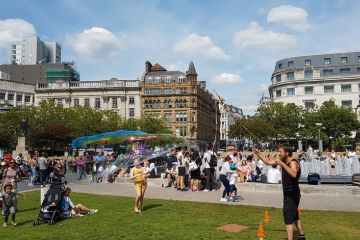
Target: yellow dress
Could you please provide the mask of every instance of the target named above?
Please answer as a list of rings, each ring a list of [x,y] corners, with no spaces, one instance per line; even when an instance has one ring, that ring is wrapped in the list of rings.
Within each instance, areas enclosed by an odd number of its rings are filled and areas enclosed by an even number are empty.
[[[133,171],[133,176],[136,176],[135,178],[134,179],[135,187],[138,188],[145,187],[147,184],[146,179],[145,181],[142,175],[145,173],[144,172],[144,168],[135,168],[134,166]],[[141,174],[141,176],[137,176],[136,175],[140,174]]]

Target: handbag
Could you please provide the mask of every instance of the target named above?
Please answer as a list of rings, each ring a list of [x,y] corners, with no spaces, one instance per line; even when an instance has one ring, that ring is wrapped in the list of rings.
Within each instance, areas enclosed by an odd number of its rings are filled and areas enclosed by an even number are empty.
[[[189,169],[190,171],[194,171],[198,169],[199,168],[195,161],[193,161],[189,163]]]

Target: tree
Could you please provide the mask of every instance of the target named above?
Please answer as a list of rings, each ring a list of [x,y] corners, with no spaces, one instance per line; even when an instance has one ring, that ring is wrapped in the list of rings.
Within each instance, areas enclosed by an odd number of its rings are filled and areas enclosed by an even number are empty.
[[[257,116],[247,119],[237,119],[235,124],[231,126],[230,127],[229,135],[233,138],[245,138],[252,139],[256,141],[259,140],[266,141],[270,140],[274,137],[276,133],[274,128],[272,124],[259,116]]]

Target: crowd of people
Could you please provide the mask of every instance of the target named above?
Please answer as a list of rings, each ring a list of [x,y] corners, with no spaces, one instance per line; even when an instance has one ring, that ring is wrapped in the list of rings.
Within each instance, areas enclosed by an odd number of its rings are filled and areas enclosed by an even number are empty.
[[[186,146],[177,152],[173,150],[169,152],[165,165],[165,173],[164,178],[167,180],[163,187],[174,187],[180,191],[206,192],[219,190],[221,184],[225,187],[220,200],[222,202],[229,202],[238,201],[237,194],[236,183],[245,182],[253,182],[260,181],[266,183],[277,184],[281,183],[281,174],[279,166],[266,166],[262,160],[257,158],[256,155],[250,154],[246,156],[234,151],[227,155],[214,152],[212,146],[208,146],[206,153],[200,153],[195,150],[187,151]]]

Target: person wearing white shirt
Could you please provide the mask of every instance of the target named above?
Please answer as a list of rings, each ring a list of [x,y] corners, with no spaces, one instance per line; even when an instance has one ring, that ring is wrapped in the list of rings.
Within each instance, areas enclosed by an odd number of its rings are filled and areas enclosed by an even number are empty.
[[[268,170],[268,174],[267,179],[268,183],[273,184],[277,184],[281,183],[281,174],[278,168],[277,169],[277,165],[273,165],[272,168],[271,168]]]
[[[215,191],[215,168],[210,166],[210,163],[211,157],[214,153],[211,146],[208,146],[207,151],[204,155],[203,160],[203,164],[201,164],[205,167],[206,183],[206,187],[204,191],[205,192],[211,191]]]

